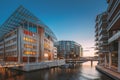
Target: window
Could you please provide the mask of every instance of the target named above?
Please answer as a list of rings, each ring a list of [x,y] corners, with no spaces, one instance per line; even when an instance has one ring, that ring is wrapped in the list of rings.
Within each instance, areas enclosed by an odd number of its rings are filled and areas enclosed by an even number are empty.
[[[25,49],[26,48],[37,49],[37,46],[29,44],[24,44]]]
[[[24,51],[24,54],[27,55],[36,55],[36,51]]]
[[[25,36],[23,39],[25,41],[29,42],[36,43],[37,40],[33,39],[34,38],[29,38]]]

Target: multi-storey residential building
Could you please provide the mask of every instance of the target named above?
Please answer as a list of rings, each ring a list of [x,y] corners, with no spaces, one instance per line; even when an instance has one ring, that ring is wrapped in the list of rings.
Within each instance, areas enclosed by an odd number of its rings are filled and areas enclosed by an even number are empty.
[[[96,53],[99,53],[99,59],[101,59],[99,63],[103,65],[107,65],[104,63],[107,63],[108,59],[104,56],[108,56],[108,39],[107,26],[107,12],[104,12],[102,13],[98,15],[97,14],[96,20],[96,22],[95,29],[96,27],[95,31],[96,35],[95,33],[96,40],[95,38],[96,44],[95,43],[96,47],[96,49],[99,51]]]
[[[109,53],[105,54],[103,52],[101,53],[105,55],[101,56],[103,58],[104,58],[104,62],[105,66],[110,68],[110,69],[114,69],[114,71],[117,70],[115,71],[120,72],[120,31],[119,33],[120,29],[120,0],[107,0],[108,6],[106,13],[107,11],[107,26],[106,30],[107,28],[107,33],[104,34],[108,35],[108,41],[107,39],[108,45],[108,47],[105,47],[108,49]],[[96,39],[97,41],[97,35],[99,39],[100,37],[97,33],[99,31],[100,31],[99,27],[96,27]],[[98,48],[98,53],[100,52],[100,48]],[[102,59],[100,60],[101,62],[102,60]],[[97,21],[96,24],[97,26]],[[104,44],[103,42],[102,45]],[[108,66],[107,65],[108,63]]]
[[[109,67],[111,68],[115,68],[119,73],[120,71],[120,39],[119,41],[120,35],[120,31],[119,33],[120,27],[120,0],[107,0],[108,4],[107,13],[108,11],[108,18],[107,19],[108,23],[107,30],[109,34],[109,40],[108,38],[109,48]]]
[[[0,59],[6,62],[16,62],[20,63],[31,62],[39,62],[45,60],[51,60],[55,59],[53,57],[54,43],[57,39],[53,32],[44,24],[35,16],[29,11],[22,6],[19,6],[12,15],[1,25],[0,30]]]
[[[83,49],[81,45],[73,41],[68,41],[62,40],[64,41],[58,41],[56,44],[58,56],[58,58],[78,58],[83,54],[83,50],[81,49]]]

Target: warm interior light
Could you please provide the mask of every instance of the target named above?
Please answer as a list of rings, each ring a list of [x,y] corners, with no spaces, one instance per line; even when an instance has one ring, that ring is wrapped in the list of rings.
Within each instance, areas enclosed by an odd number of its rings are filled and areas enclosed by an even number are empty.
[[[48,54],[46,53],[45,52],[44,57],[48,57]]]
[[[36,51],[24,51],[24,54],[29,55],[36,55]]]
[[[25,37],[24,36],[23,40],[29,42],[36,43],[36,40],[31,38]]]

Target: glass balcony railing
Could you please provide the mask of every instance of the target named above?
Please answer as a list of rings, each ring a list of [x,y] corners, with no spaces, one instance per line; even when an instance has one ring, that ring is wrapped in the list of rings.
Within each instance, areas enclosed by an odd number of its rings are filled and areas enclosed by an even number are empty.
[[[103,33],[104,31],[108,31],[104,28],[101,28],[99,32],[99,34]]]
[[[120,10],[113,19],[109,24],[107,28],[107,30],[111,30],[110,29],[113,25],[116,21],[117,23],[117,21],[120,17]]]
[[[101,35],[99,38],[99,40],[107,39],[108,37],[108,35]]]
[[[110,29],[113,25],[116,21],[117,23],[117,21],[120,17],[120,9],[109,24],[107,28],[107,30],[111,30]],[[113,11],[109,14],[108,19],[109,20],[112,15],[114,12],[114,11],[116,8],[120,3],[120,0],[117,0],[115,6],[114,5],[115,8],[113,8],[114,10],[111,10]]]
[[[119,38],[120,36],[120,31],[118,31],[118,32],[111,37],[110,39],[109,37],[108,43],[110,43]]]

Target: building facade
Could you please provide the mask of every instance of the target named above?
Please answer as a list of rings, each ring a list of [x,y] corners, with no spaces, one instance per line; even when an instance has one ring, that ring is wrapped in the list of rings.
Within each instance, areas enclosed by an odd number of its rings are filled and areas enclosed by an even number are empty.
[[[100,57],[102,57],[104,61],[103,63],[105,66],[106,67],[111,68],[109,69],[114,69],[114,71],[120,72],[120,39],[119,41],[120,37],[120,31],[119,33],[120,27],[120,0],[107,0],[108,6],[106,11],[107,15],[107,28],[106,26],[107,33],[105,33],[108,37],[107,44],[108,42],[107,50],[108,48],[108,53],[104,53],[102,52],[103,55]],[[98,49],[99,57],[101,53],[100,52],[100,48],[98,48]],[[102,59],[100,59],[100,63],[101,61],[100,65],[102,62]],[[97,40],[97,36],[96,37],[96,42]],[[98,30],[99,31],[100,31],[99,27]],[[100,38],[99,34],[98,37],[99,38]],[[97,32],[95,33],[97,34]]]
[[[107,61],[103,58],[106,56],[108,56],[108,39],[107,26],[107,12],[104,12],[102,13],[98,15],[97,14],[96,21],[95,30],[95,34],[96,40],[95,38],[96,44],[95,43],[96,47],[96,50],[99,50],[96,52],[100,54],[97,55],[99,55],[99,59],[102,59],[98,62],[102,65],[105,65],[105,61]]]
[[[19,6],[12,15],[1,25],[0,30],[0,59],[5,62],[12,62],[25,63],[34,62],[38,62],[46,60],[53,60],[54,58],[54,52],[53,54],[54,47],[54,43],[57,39],[53,32],[43,23],[35,16],[29,11],[22,6]]]
[[[54,55],[54,59],[57,59],[57,48],[55,46],[53,51]]]
[[[72,58],[78,58],[83,55],[83,49],[81,45],[73,41],[66,41],[62,40],[64,41],[58,41],[56,44],[58,56],[58,58],[63,58],[67,59]]]

